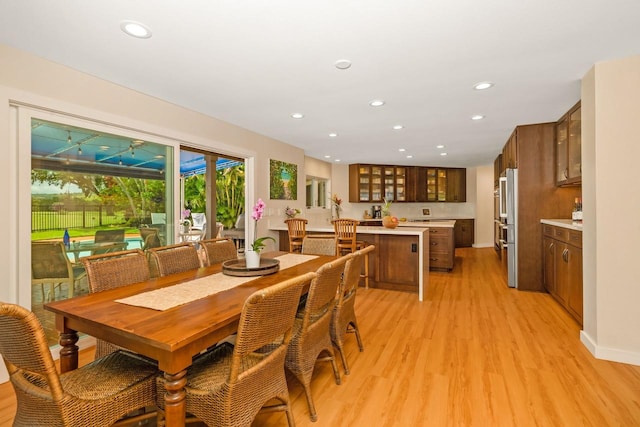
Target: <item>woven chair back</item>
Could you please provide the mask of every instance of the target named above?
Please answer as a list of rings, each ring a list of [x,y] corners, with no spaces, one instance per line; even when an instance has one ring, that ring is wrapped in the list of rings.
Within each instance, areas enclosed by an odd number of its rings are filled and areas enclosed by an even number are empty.
[[[230,382],[233,383],[241,372],[244,358],[248,356],[255,357],[255,352],[267,346],[272,351],[277,347],[282,347],[285,352],[291,336],[291,332],[298,304],[303,286],[313,280],[315,273],[307,273],[261,290],[251,295],[245,302],[239,323],[230,377]],[[253,365],[247,364],[253,369]]]
[[[192,241],[149,249],[150,258],[150,262],[153,262],[159,276],[164,276],[190,270],[196,269],[201,267],[201,263],[197,250]]]
[[[351,257],[351,254],[325,264],[318,269],[316,273],[317,275],[311,283],[305,306],[302,329],[302,333],[312,324],[330,315],[336,300],[336,293],[342,279],[347,259]]]
[[[55,400],[62,400],[63,393],[62,386],[52,357],[49,349],[44,331],[36,316],[28,310],[20,306],[12,304],[0,303],[0,342],[0,353],[3,357],[8,371],[12,376],[12,381],[18,381],[27,387],[37,388],[43,396],[49,395]],[[23,371],[18,375],[13,375],[18,371]]]
[[[307,236],[303,239],[302,250],[302,254],[317,255],[325,255],[334,256],[336,252],[335,238],[325,237],[317,237]]]
[[[95,255],[84,257],[80,260],[84,266],[87,274],[89,289],[92,293],[115,288],[144,281],[149,280],[150,276],[150,272],[146,256],[141,250],[136,250],[119,251],[106,254]]]
[[[228,260],[237,259],[237,249],[232,239],[228,238],[217,238],[202,240],[199,243],[205,255],[207,265],[212,265],[221,263]]]

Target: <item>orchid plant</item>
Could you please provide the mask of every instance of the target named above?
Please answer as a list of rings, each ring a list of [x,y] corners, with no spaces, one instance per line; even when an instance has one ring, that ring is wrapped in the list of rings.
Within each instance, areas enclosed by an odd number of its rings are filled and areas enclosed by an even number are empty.
[[[295,218],[295,217],[302,212],[299,210],[300,209],[287,207],[285,210],[285,214],[287,217],[288,218]]]
[[[264,214],[265,204],[261,198],[259,198],[252,211],[252,218],[255,222],[255,227],[254,232],[256,237],[251,245],[252,251],[259,253],[265,246],[265,240],[272,240],[275,242],[275,238],[269,236],[265,237],[257,238],[257,234],[258,222],[262,218]]]
[[[191,224],[189,218],[191,215],[191,210],[189,209],[183,209],[181,213],[181,217],[180,224],[184,226],[188,226]]]

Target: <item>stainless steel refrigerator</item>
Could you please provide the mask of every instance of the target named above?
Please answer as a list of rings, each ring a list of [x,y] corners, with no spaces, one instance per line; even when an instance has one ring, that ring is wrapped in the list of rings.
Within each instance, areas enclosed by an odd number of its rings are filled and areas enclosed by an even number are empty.
[[[499,184],[499,203],[500,211],[499,215],[506,233],[506,243],[505,241],[507,256],[507,268],[508,286],[514,288],[518,288],[518,267],[517,263],[518,255],[517,237],[518,231],[518,214],[517,210],[518,204],[518,169],[507,169],[505,176],[500,177]]]

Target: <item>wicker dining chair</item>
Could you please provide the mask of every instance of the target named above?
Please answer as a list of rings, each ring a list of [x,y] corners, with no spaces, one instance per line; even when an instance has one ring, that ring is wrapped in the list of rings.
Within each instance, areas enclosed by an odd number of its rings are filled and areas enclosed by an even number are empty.
[[[74,296],[75,290],[75,283],[84,276],[84,270],[81,266],[73,265],[67,256],[65,247],[63,242],[41,241],[35,241],[31,243],[31,269],[32,277],[31,281],[32,285],[41,285],[42,301],[51,300],[55,299],[55,288],[62,289],[63,284],[67,283],[67,297],[70,298]],[[48,285],[48,293],[45,295],[45,285]]]
[[[359,224],[359,220],[345,218],[343,219],[336,219],[331,222],[334,226],[336,250],[336,255],[342,255],[346,253],[352,253],[362,249],[369,245],[367,242],[361,240],[357,240],[357,227]],[[369,255],[367,251],[365,255],[365,271],[363,275],[361,275],[365,280],[365,288],[369,288]]]
[[[18,305],[0,303],[0,349],[17,398],[17,408],[13,426],[110,426],[127,414],[138,409],[155,406],[157,367],[143,359],[127,352],[118,351],[82,367],[59,375],[50,352],[43,328],[33,313]],[[134,418],[138,420],[155,416],[147,413]],[[132,422],[133,418],[128,418],[126,422]]]
[[[336,384],[341,384],[340,376],[335,359],[329,330],[333,308],[336,300],[336,294],[345,266],[346,260],[352,255],[349,255],[323,265],[316,271],[317,275],[311,283],[303,310],[296,315],[296,319],[294,323],[293,336],[289,346],[285,363],[286,368],[294,375],[304,388],[311,420],[316,422],[317,416],[311,393],[310,384],[316,361],[329,361],[332,365]],[[320,358],[322,354],[326,355]]]
[[[313,237],[313,235],[308,235],[304,237],[302,247],[302,254],[317,255],[327,255],[334,256],[336,253],[335,238],[331,237]]]
[[[146,255],[140,250],[128,250],[84,257],[80,259],[85,268],[87,275],[89,289],[90,293],[98,292],[148,280],[150,277],[150,271]],[[103,340],[97,339],[96,343],[95,358],[98,359],[121,348],[113,344]]]
[[[308,222],[308,220],[301,218],[289,218],[284,221],[287,225],[288,229],[289,243],[289,252],[301,252],[304,238],[306,234],[306,225]]]
[[[150,263],[150,270],[153,276],[157,275],[164,276],[190,270],[196,269],[201,267],[201,262],[196,248],[193,242],[185,242],[176,244],[149,249]]]
[[[217,238],[213,239],[208,239],[199,241],[200,246],[204,252],[207,265],[212,265],[221,263],[228,260],[237,259],[237,250],[235,244],[231,238]]]
[[[375,246],[371,245],[363,249],[355,252],[351,258],[347,260],[345,267],[343,278],[338,291],[336,304],[333,310],[330,330],[332,342],[339,352],[344,368],[346,376],[351,373],[346,358],[344,347],[344,337],[347,332],[351,332],[355,333],[360,352],[364,351],[364,347],[362,342],[355,312],[355,303],[356,293],[361,276],[361,272],[364,260],[367,254],[375,249]]]
[[[315,273],[308,273],[255,292],[245,301],[239,322],[235,345],[225,342],[196,358],[187,373],[186,396],[187,406],[186,411],[211,426],[224,427],[250,426],[257,413],[262,409],[266,411],[285,411],[290,427],[295,425],[291,408],[284,367],[284,360],[291,337],[293,324],[302,287],[315,278]],[[158,376],[157,389],[164,390],[164,377]],[[159,408],[164,409],[164,398],[160,392],[157,403]],[[272,400],[278,401],[276,405],[264,406]]]

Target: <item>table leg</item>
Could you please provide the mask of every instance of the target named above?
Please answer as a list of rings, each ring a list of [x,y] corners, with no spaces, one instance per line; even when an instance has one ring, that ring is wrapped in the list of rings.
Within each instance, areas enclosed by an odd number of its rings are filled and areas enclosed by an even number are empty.
[[[62,373],[77,369],[78,367],[78,347],[76,344],[79,338],[76,331],[68,331],[60,334],[60,340],[59,342],[61,346],[60,353],[60,369]]]
[[[165,392],[165,421],[167,427],[181,426],[185,426],[186,410],[186,394],[184,388],[186,384],[186,370],[183,370],[175,374],[164,372],[166,394]]]

